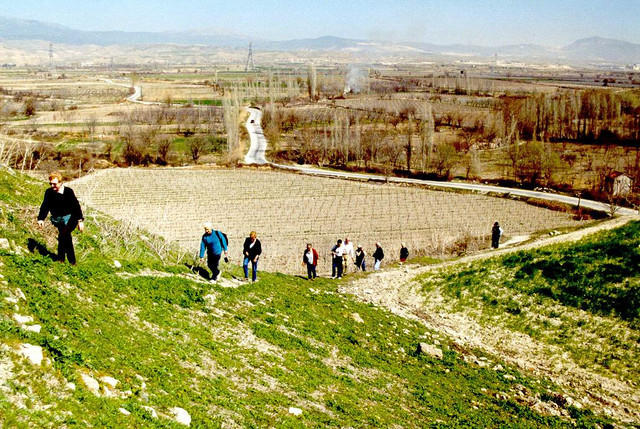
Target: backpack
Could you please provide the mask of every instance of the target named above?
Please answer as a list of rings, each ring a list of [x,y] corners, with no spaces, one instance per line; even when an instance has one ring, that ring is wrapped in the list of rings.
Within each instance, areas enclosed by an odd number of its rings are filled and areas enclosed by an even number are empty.
[[[222,239],[223,236],[228,249],[229,243],[228,238],[226,233],[219,231],[215,230],[216,234],[220,242],[221,247],[221,251],[222,249],[224,252],[224,247]]]

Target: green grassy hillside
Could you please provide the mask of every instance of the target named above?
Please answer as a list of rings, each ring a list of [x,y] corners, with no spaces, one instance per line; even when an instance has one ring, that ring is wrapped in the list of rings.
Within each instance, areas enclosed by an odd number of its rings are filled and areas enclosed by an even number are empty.
[[[463,350],[438,332],[427,330],[423,325],[337,293],[337,282],[323,279],[313,282],[290,276],[263,273],[258,283],[237,285],[230,278],[240,274],[240,268],[226,265],[222,284],[209,284],[183,265],[170,262],[178,258],[161,250],[155,238],[135,235],[117,223],[89,211],[86,232],[75,236],[79,263],[76,267],[51,261],[45,249],[55,250],[54,230],[37,230],[34,220],[45,185],[0,169],[0,237],[9,239],[9,248],[0,250],[0,417],[3,427],[183,427],[173,419],[171,409],[178,406],[189,413],[192,427],[605,427],[614,421],[558,400],[560,389],[545,380],[519,373],[500,359],[477,350]],[[565,305],[582,307],[636,321],[637,313],[620,312],[619,307],[573,300],[570,288],[529,284],[527,279],[543,268],[532,265],[537,257],[500,260],[504,267],[518,264],[521,274],[513,275],[513,288],[533,288],[531,293],[560,300]],[[41,347],[45,359],[41,365],[32,364],[18,353],[24,343]],[[442,351],[442,358],[417,352],[418,343],[426,343]],[[563,408],[560,416],[542,415],[534,404]],[[462,358],[472,352],[487,364],[468,363]],[[456,274],[458,283],[473,285],[477,279]],[[42,326],[38,333],[24,329],[35,324]],[[290,412],[290,406],[302,410],[301,416]],[[93,393],[89,377],[98,383]]]

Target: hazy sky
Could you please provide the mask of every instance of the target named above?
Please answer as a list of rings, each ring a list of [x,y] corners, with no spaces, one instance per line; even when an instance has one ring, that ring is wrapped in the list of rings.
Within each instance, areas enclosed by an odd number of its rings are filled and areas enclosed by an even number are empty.
[[[376,39],[403,41],[408,40],[438,43],[459,43],[485,45],[495,45],[517,43],[532,43],[550,46],[562,46],[584,37],[599,36],[640,43],[640,0],[441,0],[390,0],[386,1],[342,0],[261,0],[249,1],[227,0],[76,0],[0,0],[0,15],[17,18],[41,20],[83,30],[166,31],[207,29],[273,40],[315,37],[330,35],[349,38]]]

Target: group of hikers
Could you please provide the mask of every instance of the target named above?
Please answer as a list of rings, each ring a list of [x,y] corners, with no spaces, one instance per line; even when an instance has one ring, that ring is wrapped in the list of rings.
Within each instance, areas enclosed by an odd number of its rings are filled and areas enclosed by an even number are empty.
[[[46,190],[37,219],[38,224],[41,228],[49,213],[51,222],[58,230],[58,247],[57,260],[63,263],[66,259],[73,265],[77,264],[71,234],[77,228],[81,233],[84,229],[82,210],[73,190],[62,183],[62,175],[58,172],[54,172],[49,175],[50,188]],[[210,281],[216,282],[220,274],[219,264],[223,254],[225,263],[229,261],[228,252],[228,239],[225,233],[213,229],[212,223],[208,222],[203,224],[204,232],[200,244],[199,260],[203,262],[206,254],[207,266],[211,272]],[[356,246],[346,237],[345,240],[339,239],[331,249],[332,279],[343,277],[351,263],[356,271],[366,271],[366,253],[362,246]],[[251,279],[254,283],[257,279],[258,262],[262,252],[262,247],[255,231],[251,231],[243,245],[243,264],[244,280],[249,281],[249,265],[251,265]],[[312,280],[317,278],[318,253],[311,243],[307,244],[302,256],[302,263],[307,269],[307,279]],[[373,269],[378,271],[385,256],[380,243],[376,241],[375,248],[371,255],[373,259]],[[491,247],[497,250],[503,231],[498,222],[495,222],[492,228]],[[401,243],[399,258],[401,264],[407,260],[409,253],[405,243]]]

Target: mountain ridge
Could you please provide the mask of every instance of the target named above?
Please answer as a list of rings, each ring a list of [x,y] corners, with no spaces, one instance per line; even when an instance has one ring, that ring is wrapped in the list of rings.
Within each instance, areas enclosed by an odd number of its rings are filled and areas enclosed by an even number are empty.
[[[76,30],[59,24],[0,16],[0,40],[14,41],[23,40],[35,40],[72,45],[96,45],[100,46],[117,45],[131,46],[136,45],[176,44],[185,45],[201,45],[232,49],[245,48],[251,41],[257,49],[265,51],[332,51],[371,54],[385,54],[408,53],[419,56],[438,55],[457,56],[523,58],[552,61],[587,62],[630,64],[640,63],[640,44],[615,39],[593,36],[580,39],[562,47],[548,47],[532,43],[509,44],[496,46],[489,46],[458,44],[438,44],[422,42],[395,42],[348,38],[329,35],[313,38],[301,38],[276,41],[235,34],[228,35],[217,33],[211,29],[175,32],[113,31],[98,31]]]

